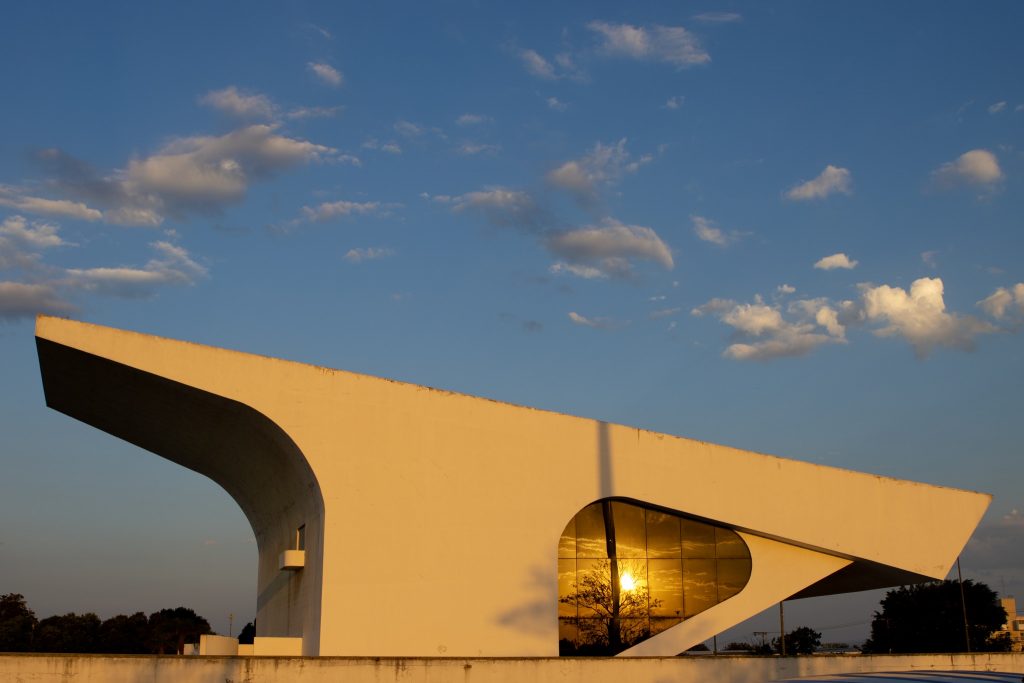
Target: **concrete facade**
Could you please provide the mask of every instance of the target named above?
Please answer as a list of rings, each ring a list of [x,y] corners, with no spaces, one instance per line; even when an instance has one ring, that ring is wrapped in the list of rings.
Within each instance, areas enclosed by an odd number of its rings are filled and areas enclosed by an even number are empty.
[[[837,469],[373,377],[42,316],[37,321],[36,338],[47,405],[214,479],[236,500],[251,523],[259,549],[257,636],[300,639],[303,655],[416,656],[550,656],[558,653],[556,549],[565,525],[587,504],[608,499],[635,501],[736,530],[750,549],[752,572],[742,592],[623,652],[627,655],[673,655],[784,599],[896,585],[944,577],[990,503],[987,495]],[[304,550],[301,567],[289,559],[288,550]]]
[[[284,658],[63,655],[0,655],[0,680],[54,683],[252,683],[468,683],[637,683],[672,681],[676,683],[757,683],[804,677],[857,673],[925,671],[991,671],[1024,673],[1024,654],[926,655],[766,657],[721,656],[658,658],[521,658],[486,659],[468,658]]]

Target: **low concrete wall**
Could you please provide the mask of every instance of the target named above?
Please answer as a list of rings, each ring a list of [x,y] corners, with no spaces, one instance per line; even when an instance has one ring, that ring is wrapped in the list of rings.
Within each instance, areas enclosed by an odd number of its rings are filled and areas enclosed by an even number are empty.
[[[0,654],[0,681],[19,683],[211,683],[364,683],[449,683],[454,682],[491,683],[518,682],[543,683],[614,683],[629,682],[718,683],[758,683],[795,677],[841,673],[924,670],[946,671],[955,670],[1024,672],[1024,653],[963,655],[813,656],[795,658],[720,656],[661,658],[506,658],[468,659],[459,658],[209,657]]]

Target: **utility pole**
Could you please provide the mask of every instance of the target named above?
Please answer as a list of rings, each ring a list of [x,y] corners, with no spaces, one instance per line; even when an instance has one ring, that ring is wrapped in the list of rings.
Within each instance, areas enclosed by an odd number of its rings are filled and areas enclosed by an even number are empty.
[[[960,565],[960,559],[958,555],[957,562],[958,578],[962,608],[964,628],[964,633],[967,653],[971,653],[971,647],[970,643],[968,621],[962,575]]]
[[[233,620],[234,616],[233,613],[229,613],[229,637],[233,636]]]
[[[779,606],[780,630],[780,646],[781,656],[785,657],[786,655],[785,631],[784,622],[784,606],[783,608],[784,601],[780,601]]]

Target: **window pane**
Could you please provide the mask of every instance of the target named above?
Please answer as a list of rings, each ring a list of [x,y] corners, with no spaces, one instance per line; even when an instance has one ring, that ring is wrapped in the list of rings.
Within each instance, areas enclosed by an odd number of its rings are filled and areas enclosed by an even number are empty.
[[[646,556],[645,512],[643,508],[618,501],[611,504],[615,528],[616,554],[618,558],[642,558]]]
[[[648,574],[650,590],[650,614],[652,618],[652,630],[654,617],[679,619],[683,614],[683,585],[681,561],[677,559],[670,560],[662,559],[653,559],[648,561]]]
[[[640,559],[622,559],[617,561],[619,574],[620,602],[620,618],[641,618],[646,620],[648,612],[648,598],[647,561]]]
[[[586,507],[576,515],[577,557],[596,558],[607,557],[607,543],[601,503],[594,503]]]
[[[575,559],[576,555],[576,518],[574,517],[565,528],[559,540],[558,553],[558,558],[570,558]]]
[[[577,561],[577,586],[576,591],[578,608],[580,617],[606,617],[611,616],[612,609],[610,561],[606,559],[601,560],[593,559],[582,559]]]
[[[588,653],[583,646],[602,646],[607,647],[608,641],[608,619],[588,618],[579,620],[579,644],[583,650],[582,654],[599,654],[595,652]]]
[[[682,545],[682,558],[711,559],[716,557],[715,548],[715,528],[707,524],[693,520],[683,519],[681,523]]]
[[[630,618],[628,619],[622,619],[620,623],[620,636],[622,644],[627,648],[640,641],[650,637],[650,630],[647,618],[637,619]]]
[[[721,528],[716,528],[717,557],[722,558],[750,558],[749,551],[745,543],[736,532],[729,529]]]
[[[559,630],[560,652],[564,644],[571,644],[574,648],[578,641],[578,628],[576,618],[559,618]]]
[[[576,560],[558,559],[559,617],[570,617],[575,618],[577,615],[575,582],[576,582]]]
[[[689,618],[717,604],[716,560],[691,559],[683,561],[684,616]]]
[[[718,563],[718,602],[723,601],[739,593],[749,580],[751,569],[751,561],[747,559],[720,559]]]
[[[682,618],[657,617],[653,615],[651,617],[651,635],[655,635],[682,622]]]
[[[680,518],[676,516],[647,509],[646,514],[647,542],[648,558],[677,558],[681,556],[680,533]]]

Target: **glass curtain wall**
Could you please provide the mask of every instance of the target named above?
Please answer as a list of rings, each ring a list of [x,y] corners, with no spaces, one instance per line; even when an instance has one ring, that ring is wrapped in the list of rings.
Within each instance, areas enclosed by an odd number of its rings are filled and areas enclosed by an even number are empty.
[[[745,543],[734,531],[633,503],[614,500],[603,500],[584,507],[570,522],[561,536],[558,551],[558,585],[560,655],[603,656],[614,655],[735,595],[747,584],[751,568],[750,553]]]

